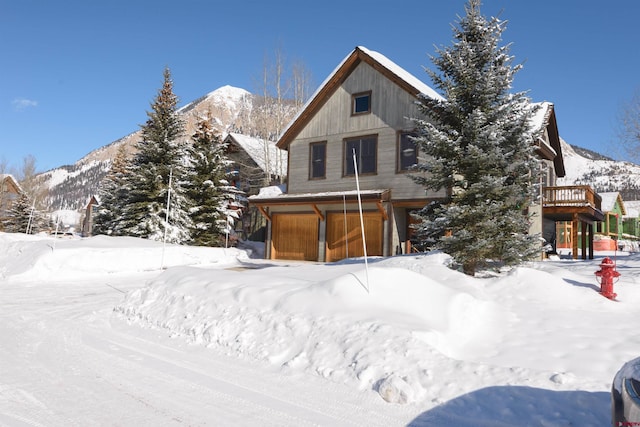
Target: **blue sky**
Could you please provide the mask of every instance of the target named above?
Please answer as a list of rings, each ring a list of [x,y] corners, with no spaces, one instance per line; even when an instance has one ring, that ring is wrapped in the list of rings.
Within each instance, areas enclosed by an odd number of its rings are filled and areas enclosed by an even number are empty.
[[[175,92],[183,105],[227,84],[256,92],[264,61],[279,48],[288,62],[301,61],[310,71],[317,86],[355,46],[362,45],[383,54],[425,82],[432,84],[422,67],[434,68],[429,58],[437,46],[449,46],[452,40],[451,24],[463,13],[466,0],[367,0],[282,1],[132,0],[89,1],[85,0],[0,0],[0,160],[17,167],[26,155],[34,155],[39,171],[73,163],[93,150],[139,129],[162,82],[163,68],[171,68]],[[573,0],[484,0],[481,11],[486,16],[498,15],[509,22],[502,39],[512,45],[511,52],[524,67],[515,77],[515,90],[528,90],[532,100],[555,102],[560,135],[569,142],[621,159],[617,149],[616,127],[620,108],[639,88],[640,34],[637,30],[640,2],[633,0],[611,0],[605,3]]]

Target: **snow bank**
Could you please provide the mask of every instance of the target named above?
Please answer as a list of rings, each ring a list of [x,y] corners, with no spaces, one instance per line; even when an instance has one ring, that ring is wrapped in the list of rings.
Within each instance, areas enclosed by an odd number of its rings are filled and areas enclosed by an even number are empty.
[[[360,388],[376,388],[386,400],[403,403],[419,400],[429,385],[424,373],[430,369],[430,359],[443,357],[440,353],[453,357],[472,351],[476,354],[491,354],[501,336],[500,329],[508,315],[496,304],[447,287],[418,273],[402,268],[387,267],[382,263],[369,269],[369,281],[361,265],[332,265],[336,276],[325,281],[321,275],[316,281],[308,273],[298,277],[293,272],[298,266],[270,267],[268,277],[261,268],[243,270],[231,269],[211,271],[207,269],[183,267],[169,269],[142,289],[129,293],[116,311],[141,324],[165,329],[174,334],[188,337],[195,343],[226,349],[229,354],[261,360],[278,366],[309,371],[338,382],[356,382]],[[422,264],[429,264],[430,256],[422,256]]]
[[[19,278],[26,280],[40,279],[66,279],[76,277],[80,274],[84,276],[98,276],[106,274],[129,274],[133,272],[160,270],[161,266],[168,267],[179,265],[209,265],[216,264],[231,265],[249,257],[248,253],[234,248],[225,249],[217,248],[191,247],[186,252],[184,247],[173,245],[167,245],[163,248],[162,243],[139,238],[97,236],[85,239],[77,238],[58,238],[40,235],[36,236],[19,234],[0,233],[0,278],[6,277]]]
[[[0,286],[9,280],[27,284],[64,278],[76,280],[100,280],[106,275],[151,271],[152,279],[127,293],[114,309],[116,318],[163,331],[176,338],[187,338],[191,343],[236,357],[266,364],[285,371],[309,373],[365,391],[374,391],[385,401],[414,407],[419,415],[412,425],[459,425],[464,426],[501,425],[606,425],[609,415],[609,391],[616,372],[626,362],[637,357],[640,347],[637,330],[637,308],[640,302],[640,255],[603,253],[593,261],[556,260],[535,263],[475,279],[448,268],[450,257],[440,253],[369,259],[368,275],[362,259],[352,259],[337,263],[279,262],[252,258],[246,250],[166,246],[164,271],[160,269],[162,244],[141,239],[100,237],[70,240],[0,233]],[[613,256],[622,275],[616,284],[617,302],[601,297],[595,275],[603,255]]]

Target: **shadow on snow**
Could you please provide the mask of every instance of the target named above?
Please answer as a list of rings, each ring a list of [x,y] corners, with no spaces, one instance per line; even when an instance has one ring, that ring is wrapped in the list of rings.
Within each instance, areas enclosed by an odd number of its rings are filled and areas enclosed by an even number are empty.
[[[599,427],[611,424],[610,394],[606,392],[568,391],[559,391],[523,386],[493,386],[474,391],[451,400],[421,414],[407,425],[414,427],[428,427],[437,426],[462,427],[549,426],[590,426]]]

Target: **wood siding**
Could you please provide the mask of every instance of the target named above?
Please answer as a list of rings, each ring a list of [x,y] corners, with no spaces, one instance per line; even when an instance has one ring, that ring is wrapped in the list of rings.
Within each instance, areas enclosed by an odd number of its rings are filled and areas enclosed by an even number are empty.
[[[419,112],[415,104],[416,98],[367,64],[363,61],[327,101],[289,146],[289,166],[288,193],[314,193],[326,191],[355,190],[355,177],[343,177],[344,151],[343,142],[345,138],[369,135],[377,135],[377,173],[373,175],[364,175],[360,177],[361,190],[391,188],[393,200],[402,200],[444,196],[444,192],[436,194],[425,194],[425,189],[409,179],[406,173],[397,173],[397,140],[399,131],[409,131],[413,129],[413,124],[409,117],[419,117]],[[309,157],[310,143],[327,141],[326,160],[326,179],[309,180]],[[371,90],[372,113],[351,116],[352,94]]]

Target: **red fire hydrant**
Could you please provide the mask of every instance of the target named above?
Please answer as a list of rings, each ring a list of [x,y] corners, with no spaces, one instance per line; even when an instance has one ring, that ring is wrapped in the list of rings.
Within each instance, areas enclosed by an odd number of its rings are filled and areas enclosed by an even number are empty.
[[[618,278],[620,274],[616,269],[615,271],[616,266],[614,262],[609,257],[605,257],[602,261],[600,265],[601,269],[594,274],[598,277],[602,279],[600,285],[601,289],[600,294],[609,299],[613,299],[618,295],[613,292],[614,278]]]

